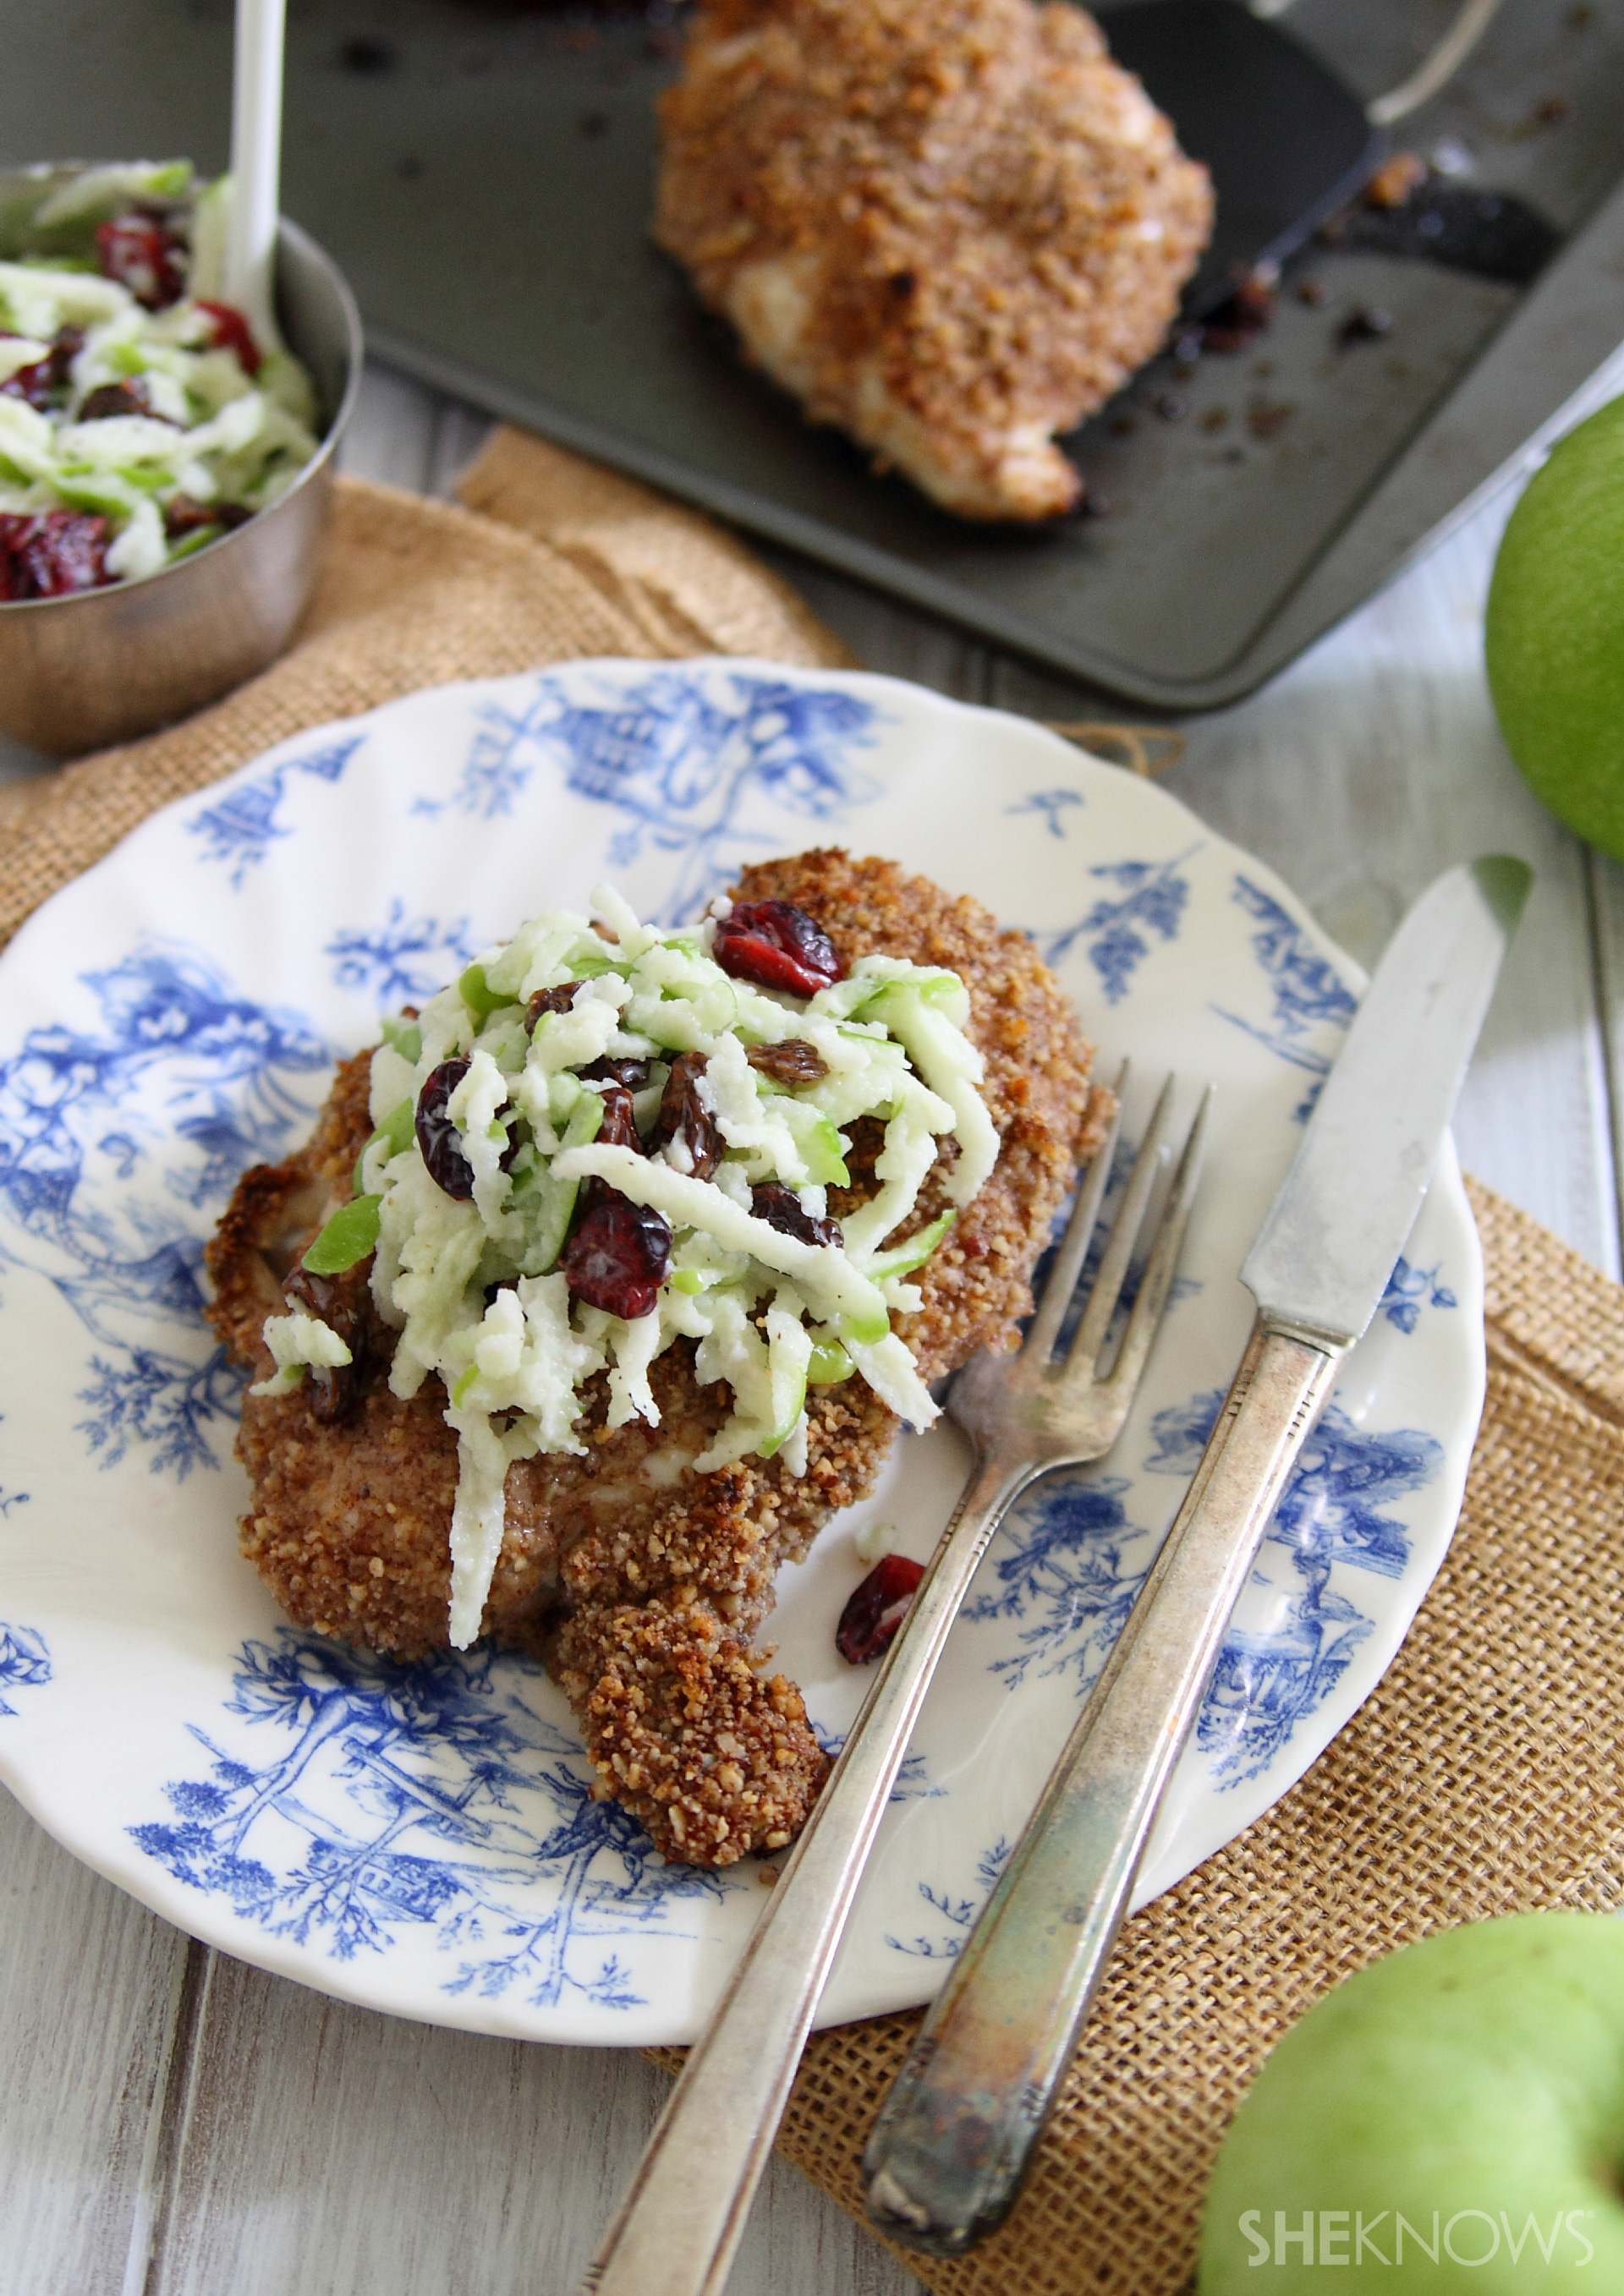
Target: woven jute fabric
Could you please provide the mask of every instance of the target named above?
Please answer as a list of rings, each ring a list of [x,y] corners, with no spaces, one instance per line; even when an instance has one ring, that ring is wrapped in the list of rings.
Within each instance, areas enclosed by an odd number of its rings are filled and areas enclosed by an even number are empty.
[[[1409,1939],[1468,1920],[1550,1905],[1613,1910],[1624,1902],[1624,1777],[1615,1660],[1624,1560],[1624,1293],[1499,1198],[1472,1189],[1487,1260],[1488,1400],[1458,1531],[1402,1651],[1374,1693],[1293,1790],[1259,1822],[1127,1926],[1027,2192],[1006,2228],[971,2258],[949,2265],[903,2259],[932,2288],[964,2296],[1173,2296],[1191,2277],[1204,2186],[1227,2119],[1274,2042],[1310,2004],[1352,1971]],[[197,789],[285,736],[427,685],[600,653],[655,659],[700,652],[747,652],[816,666],[843,662],[845,652],[791,594],[710,521],[540,442],[501,431],[463,483],[470,512],[347,481],[341,488],[324,578],[301,639],[283,662],[218,706],[169,731],[0,795],[0,938],[158,806]],[[782,2148],[841,2204],[861,2215],[856,2169],[874,2116],[918,2021],[900,2014],[822,2033],[809,2045],[783,2131]]]

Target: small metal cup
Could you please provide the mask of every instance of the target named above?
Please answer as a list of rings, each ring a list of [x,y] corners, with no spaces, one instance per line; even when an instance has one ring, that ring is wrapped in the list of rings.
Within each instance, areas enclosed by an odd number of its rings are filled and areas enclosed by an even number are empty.
[[[0,603],[0,731],[49,754],[66,758],[139,735],[207,705],[266,667],[285,648],[311,597],[332,497],[334,456],[358,391],[364,347],[359,316],[346,282],[330,258],[298,226],[283,218],[277,250],[276,308],[284,339],[311,374],[324,429],[317,454],[279,502],[201,550],[151,577],[53,599]]]

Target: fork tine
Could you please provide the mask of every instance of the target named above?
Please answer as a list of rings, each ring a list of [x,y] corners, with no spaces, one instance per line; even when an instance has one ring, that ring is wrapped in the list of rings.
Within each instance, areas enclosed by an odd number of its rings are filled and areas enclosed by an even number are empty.
[[[1091,1160],[1036,1312],[1029,1329],[1023,1351],[1029,1360],[1041,1365],[1046,1361],[1057,1337],[1091,1242],[1109,1180],[1120,1126],[1121,1107],[1132,1063],[1124,1060],[1113,1086],[1118,1104],[1107,1132]]]
[[[1122,1202],[1114,1219],[1087,1305],[1065,1360],[1069,1371],[1095,1363],[1101,1353],[1128,1268],[1144,1210],[1166,1153],[1176,1077],[1168,1075],[1135,1163]]]
[[[1202,1171],[1213,1086],[1207,1085],[1184,1147],[1116,1363],[1106,1384],[1114,1394],[1130,1399],[1155,1335],[1167,1299]]]

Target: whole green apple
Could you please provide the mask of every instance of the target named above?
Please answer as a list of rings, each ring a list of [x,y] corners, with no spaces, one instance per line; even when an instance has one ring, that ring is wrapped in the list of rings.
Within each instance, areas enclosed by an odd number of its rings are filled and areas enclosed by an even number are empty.
[[[1364,1969],[1316,2005],[1274,2049],[1226,2135],[1208,2194],[1202,2240],[1199,2296],[1315,2289],[1329,2295],[1434,2296],[1618,2296],[1624,2284],[1624,1923],[1609,1915],[1548,1911],[1506,1917],[1436,1934]]]
[[[1512,755],[1537,794],[1581,837],[1624,859],[1624,398],[1607,404],[1560,443],[1528,487],[1505,528],[1486,608],[1486,663],[1496,710]]]

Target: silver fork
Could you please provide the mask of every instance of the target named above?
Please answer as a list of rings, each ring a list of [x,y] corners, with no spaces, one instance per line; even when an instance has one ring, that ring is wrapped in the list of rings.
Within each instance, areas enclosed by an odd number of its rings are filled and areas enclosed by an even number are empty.
[[[947,1406],[975,1446],[975,1468],[844,1747],[706,2030],[693,2048],[584,2287],[600,2296],[720,2296],[870,1849],[949,1629],[988,1543],[1012,1503],[1042,1472],[1100,1458],[1121,1431],[1166,1302],[1199,1174],[1210,1092],[1203,1095],[1158,1221],[1114,1365],[1103,1374],[1099,1364],[1155,1185],[1171,1153],[1174,1078],[1168,1078],[1142,1144],[1077,1332],[1062,1362],[1051,1360],[1103,1202],[1118,1134],[1115,1122],[1091,1162],[1036,1315],[1014,1358],[978,1356],[956,1377]]]

